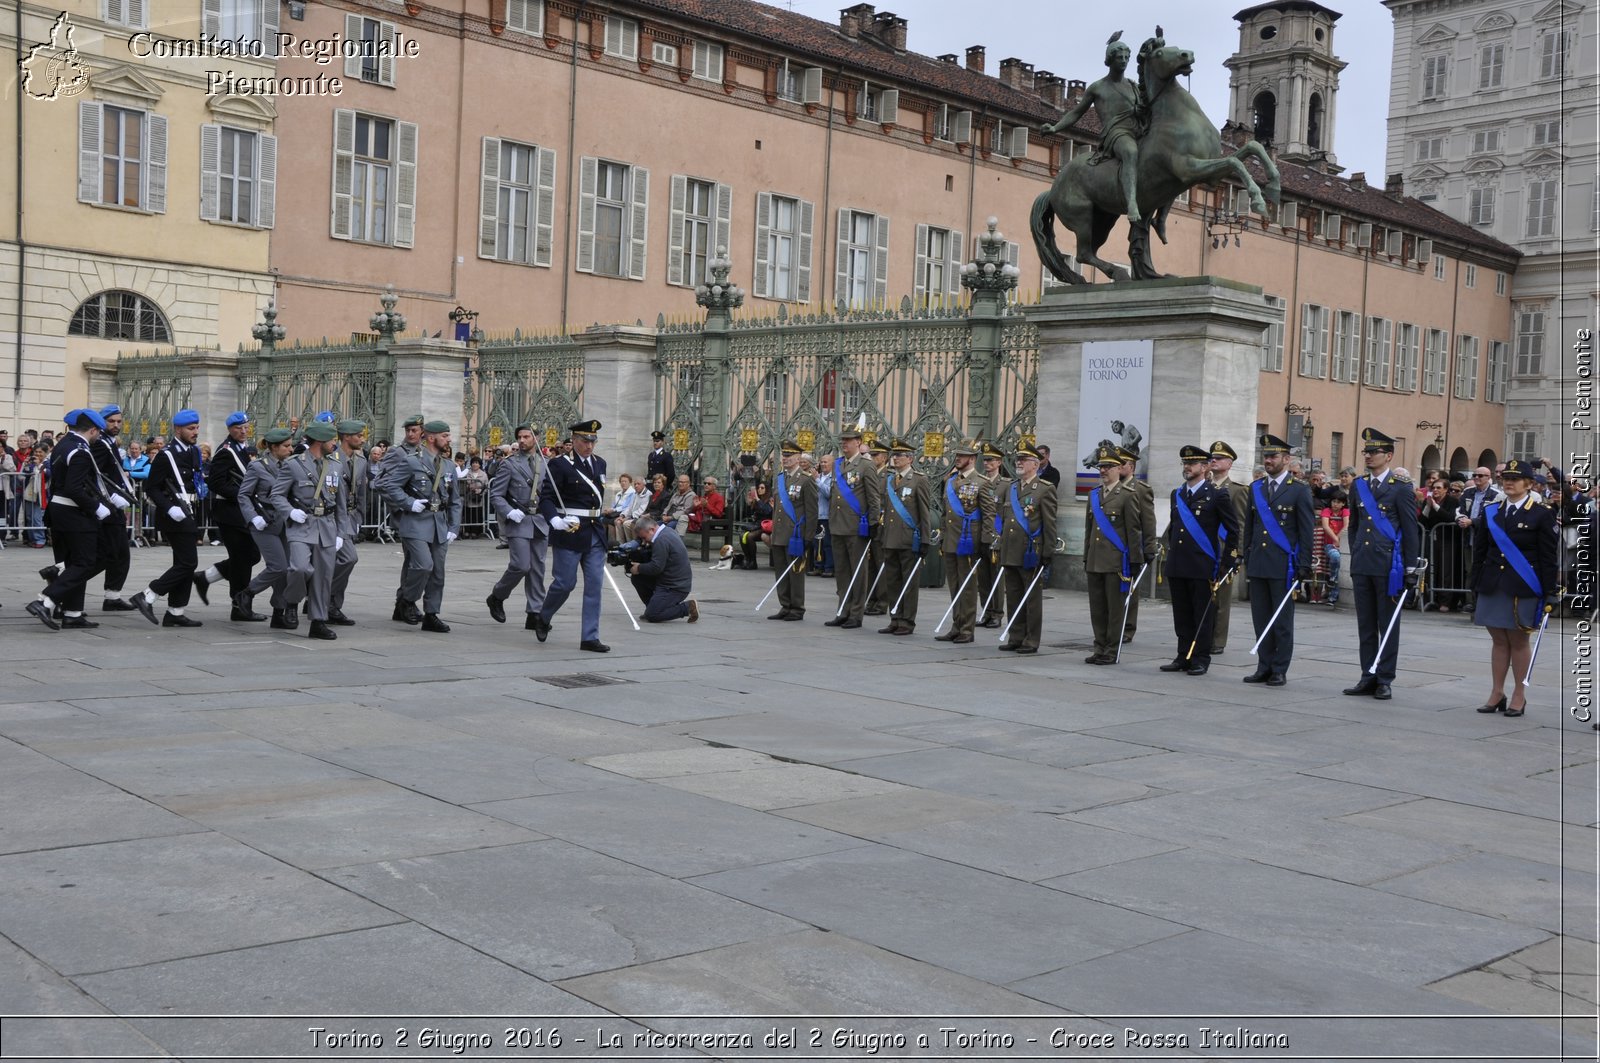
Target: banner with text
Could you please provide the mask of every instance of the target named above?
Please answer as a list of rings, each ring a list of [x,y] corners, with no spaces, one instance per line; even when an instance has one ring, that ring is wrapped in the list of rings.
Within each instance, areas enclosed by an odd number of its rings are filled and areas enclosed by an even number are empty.
[[[1143,453],[1149,424],[1153,367],[1153,340],[1125,340],[1088,342],[1083,344],[1079,415],[1077,493],[1084,496],[1100,482],[1094,458],[1102,445],[1122,446],[1142,453],[1137,469],[1141,477],[1148,475],[1148,457]]]

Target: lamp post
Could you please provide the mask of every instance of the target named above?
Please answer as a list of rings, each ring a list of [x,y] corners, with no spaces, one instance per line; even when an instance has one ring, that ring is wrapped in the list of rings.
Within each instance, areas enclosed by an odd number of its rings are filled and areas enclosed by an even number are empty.
[[[1315,426],[1311,420],[1312,407],[1289,403],[1285,408],[1285,412],[1291,418],[1290,426],[1292,435],[1293,417],[1301,417],[1300,428],[1300,442],[1301,454],[1309,460]]]
[[[1433,431],[1437,433],[1433,441],[1435,447],[1440,451],[1441,463],[1444,459],[1443,453],[1445,442],[1442,432],[1443,424],[1424,420],[1416,423],[1415,427],[1420,431]]]
[[[458,304],[447,316],[453,323],[453,338],[470,346],[476,347],[484,339],[484,333],[475,325],[479,315],[478,311],[466,309]]]

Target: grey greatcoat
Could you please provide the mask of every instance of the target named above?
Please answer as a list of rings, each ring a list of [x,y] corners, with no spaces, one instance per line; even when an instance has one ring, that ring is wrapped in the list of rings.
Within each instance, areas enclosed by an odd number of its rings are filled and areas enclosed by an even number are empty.
[[[501,462],[491,482],[489,496],[502,537],[506,540],[509,554],[508,565],[491,592],[494,598],[504,602],[520,582],[524,586],[526,613],[537,614],[544,604],[549,527],[546,518],[538,512],[538,496],[547,464],[535,453],[525,453],[518,450]],[[512,514],[522,515],[514,520]]]
[[[326,622],[337,551],[341,545],[340,511],[347,505],[347,488],[344,478],[345,464],[335,455],[316,459],[307,451],[286,459],[274,485],[273,504],[289,518],[284,528],[289,552],[289,571],[284,595],[291,604],[306,598],[310,619]],[[294,519],[297,512],[304,520]]]
[[[288,552],[284,532],[288,511],[275,505],[272,498],[276,480],[283,465],[268,453],[249,463],[236,495],[240,511],[251,530],[251,535],[261,555],[263,567],[251,580],[244,593],[251,597],[270,587],[272,591],[271,606],[274,610],[284,609],[288,601],[284,595],[288,568]],[[264,528],[257,529],[254,522],[258,517],[266,522]]]
[[[381,494],[397,509],[400,535],[407,559],[400,596],[403,601],[424,600],[424,613],[437,614],[442,604],[448,542],[459,534],[462,510],[456,470],[448,455],[437,455],[428,447],[416,451],[386,456],[377,486]]]
[[[359,451],[347,457],[340,451],[335,454],[345,463],[343,478],[346,491],[346,503],[339,511],[339,526],[343,544],[338,550],[329,604],[330,614],[341,614],[349,581],[354,567],[359,560],[356,544],[360,534],[363,516],[367,511],[370,478],[368,460]]]

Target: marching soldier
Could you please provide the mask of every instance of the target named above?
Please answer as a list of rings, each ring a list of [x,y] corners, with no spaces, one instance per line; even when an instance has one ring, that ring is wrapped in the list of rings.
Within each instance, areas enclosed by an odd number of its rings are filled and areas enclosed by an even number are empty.
[[[1233,464],[1237,457],[1235,450],[1225,441],[1218,440],[1212,443],[1210,449],[1210,482],[1227,490],[1242,527],[1249,504],[1249,487],[1233,480],[1230,475]],[[1218,594],[1212,637],[1211,655],[1221,655],[1225,650],[1228,638],[1231,609],[1234,593],[1225,588]],[[1246,590],[1247,580],[1239,580],[1238,594],[1242,599]],[[1244,545],[1236,544],[1238,556],[1243,557]]]
[[[781,470],[775,476],[769,496],[774,500],[772,533],[769,547],[774,557],[774,568],[780,559],[786,566],[778,580],[777,594],[780,610],[767,619],[787,621],[802,621],[805,613],[806,576],[806,549],[818,531],[818,491],[814,478],[801,469],[802,449],[797,442],[787,440],[781,443]]]
[[[195,443],[199,430],[199,415],[195,410],[183,409],[173,416],[171,439],[152,463],[146,481],[147,498],[155,509],[155,525],[167,541],[172,551],[172,565],[133,600],[134,604],[151,624],[156,622],[153,606],[158,597],[167,596],[168,608],[160,623],[164,627],[198,627],[203,623],[183,615],[192,590],[198,559],[197,546],[199,529],[194,510],[198,500],[195,490],[201,474],[199,450]]]
[[[347,487],[343,477],[345,463],[335,455],[335,426],[319,419],[304,429],[305,451],[286,460],[272,492],[273,505],[287,513],[288,521],[285,532],[289,550],[289,565],[285,597],[294,603],[305,599],[310,620],[308,638],[333,641],[337,636],[328,623],[328,601],[338,553],[344,544],[339,518],[347,503]]]
[[[396,604],[392,615],[393,620],[413,625],[420,624],[422,617],[416,608],[414,601],[407,601],[404,595],[404,589],[411,576],[411,557],[409,553],[403,555],[400,587],[396,593]],[[396,448],[402,455],[416,455],[421,453],[424,418],[423,414],[417,413],[408,417],[403,423],[403,438]],[[402,460],[391,453],[391,460]]]
[[[508,548],[508,565],[486,599],[491,617],[498,623],[505,623],[504,603],[520,583],[524,587],[525,629],[538,631],[536,620],[546,597],[546,568],[549,526],[538,510],[539,497],[546,468],[531,425],[525,424],[515,428],[516,450],[500,463],[491,483],[489,498]]]
[[[1096,461],[1103,482],[1090,493],[1086,516],[1084,559],[1095,648],[1085,663],[1108,666],[1117,663],[1120,627],[1130,594],[1134,569],[1145,561],[1143,550],[1144,534],[1140,499],[1134,491],[1121,486],[1118,470],[1122,462],[1113,449],[1101,448]]]
[[[1236,547],[1240,525],[1227,490],[1211,483],[1207,474],[1210,453],[1199,446],[1185,445],[1180,452],[1184,484],[1173,492],[1170,518],[1164,538],[1166,553],[1165,573],[1169,583],[1178,651],[1171,662],[1160,666],[1160,670],[1198,676],[1208,672],[1213,638],[1212,621],[1218,601],[1230,590],[1224,580],[1237,563]]]
[[[421,630],[447,634],[451,628],[438,616],[442,606],[448,545],[459,536],[462,506],[455,467],[451,459],[449,424],[439,419],[423,424],[423,445],[418,451],[387,457],[377,487],[399,512],[400,533],[407,561],[399,604],[414,607],[418,597],[423,600]]]
[[[101,568],[99,549],[102,522],[110,518],[116,509],[103,494],[90,447],[106,424],[98,411],[78,408],[66,414],[64,421],[69,429],[58,442],[48,460],[51,491],[49,502],[49,528],[65,563],[59,574],[48,567],[51,577],[45,589],[24,608],[53,631],[60,628],[91,629],[99,625],[83,616],[85,585]],[[52,614],[59,606],[64,618],[58,623]]]
[[[830,497],[830,532],[833,542],[836,585],[840,606],[838,614],[825,622],[825,626],[853,629],[861,627],[869,585],[874,573],[865,570],[873,530],[882,520],[883,496],[883,478],[871,460],[863,453],[862,428],[858,426],[841,431],[841,456],[835,459]]]
[[[936,640],[964,644],[973,642],[979,596],[989,589],[981,585],[976,573],[980,551],[986,549],[983,543],[983,507],[980,496],[987,485],[975,466],[978,449],[976,442],[964,442],[955,449],[954,467],[945,478],[943,486],[943,514],[940,541],[946,578],[953,604],[951,628],[946,633],[935,636]]]
[[[1143,556],[1147,563],[1153,563],[1157,555],[1157,539],[1153,488],[1148,482],[1137,478],[1138,451],[1119,446],[1115,452],[1121,463],[1119,470],[1121,490],[1131,489],[1140,500],[1140,517],[1144,535]],[[1138,624],[1139,594],[1135,591],[1128,596],[1126,623],[1121,637],[1123,643],[1132,643]]]
[[[885,557],[880,534],[875,534],[869,545],[869,559],[862,578],[868,579],[869,598],[863,615],[883,615],[888,612],[892,590],[888,585],[888,574],[885,568]],[[870,460],[884,482],[893,474],[889,463],[889,448],[875,437],[867,447]]]
[[[242,516],[250,527],[253,541],[263,562],[263,569],[231,600],[236,614],[244,614],[244,619],[261,619],[252,609],[254,595],[271,587],[271,628],[284,630],[298,629],[298,600],[292,603],[285,598],[288,569],[288,551],[285,533],[287,513],[273,504],[272,497],[283,464],[290,456],[293,444],[293,431],[282,427],[269,430],[263,437],[268,452],[249,464],[236,496]]]
[[[1042,457],[1037,450],[1024,445],[1017,452],[1018,480],[1010,484],[1000,503],[1001,529],[999,540],[1000,564],[1004,567],[1007,601],[1011,604],[1012,616],[1007,640],[998,647],[1003,651],[1031,654],[1037,653],[1042,633],[1042,601],[1057,536],[1055,486],[1037,476]]]
[[[991,443],[983,443],[982,450],[983,478],[985,482],[980,495],[981,512],[979,547],[977,562],[978,574],[975,578],[979,586],[980,604],[983,614],[975,626],[987,628],[1001,627],[1006,612],[1003,572],[997,561],[999,534],[1001,523],[1000,508],[1012,481],[1006,474],[1003,463],[1004,453]]]
[[[535,615],[535,635],[543,643],[551,630],[551,618],[562,607],[576,585],[580,568],[584,579],[580,650],[603,653],[611,648],[600,640],[600,616],[607,547],[606,526],[614,515],[603,510],[606,469],[605,459],[593,454],[602,423],[591,419],[570,426],[572,452],[549,462],[539,496],[539,512],[550,528],[552,580],[540,610]]]
[[[116,439],[123,425],[123,415],[120,407],[112,403],[98,412],[106,427],[90,441],[89,452],[93,459],[101,493],[112,510],[99,526],[98,563],[105,573],[102,612],[135,611],[135,606],[124,598],[121,593],[130,569],[130,543],[126,514],[136,494],[122,465],[122,455]],[[64,559],[41,570],[40,575],[48,585],[68,566]]]
[[[227,438],[216,447],[206,471],[206,479],[212,502],[212,514],[227,554],[226,560],[194,575],[194,587],[202,602],[209,604],[208,589],[210,583],[227,579],[230,601],[250,584],[252,568],[260,559],[259,551],[250,535],[238,503],[238,493],[255,452],[248,442],[249,416],[243,411],[235,411],[226,418]],[[258,621],[265,618],[235,606],[230,617],[232,621]]]
[[[1377,657],[1378,645],[1390,625],[1402,593],[1416,590],[1419,566],[1418,508],[1411,479],[1391,470],[1395,441],[1384,433],[1369,427],[1362,434],[1367,475],[1353,481],[1348,530],[1363,674],[1354,687],[1343,689],[1345,695],[1369,695],[1380,700],[1389,700],[1398,656],[1399,632],[1397,618],[1381,659]]]
[[[1253,627],[1260,642],[1256,671],[1243,682],[1283,686],[1293,651],[1293,600],[1286,601],[1292,581],[1310,579],[1313,542],[1313,504],[1309,485],[1288,472],[1289,448],[1283,439],[1266,433],[1258,440],[1266,475],[1248,487],[1248,501],[1240,539],[1243,545]],[[1281,603],[1283,607],[1269,633],[1266,628]]]
[[[885,482],[886,504],[880,540],[885,564],[883,584],[888,590],[889,624],[878,633],[909,636],[914,630],[918,604],[917,578],[924,549],[931,546],[933,502],[931,485],[925,476],[911,469],[915,450],[909,443],[896,438],[890,446],[892,469]]]
[[[343,464],[342,476],[346,490],[345,501],[339,512],[339,527],[343,543],[338,549],[330,592],[327,622],[332,625],[351,626],[355,623],[342,610],[350,578],[359,559],[357,546],[369,493],[369,464],[360,447],[367,425],[358,419],[344,419],[334,425],[339,437],[340,450],[337,455]]]

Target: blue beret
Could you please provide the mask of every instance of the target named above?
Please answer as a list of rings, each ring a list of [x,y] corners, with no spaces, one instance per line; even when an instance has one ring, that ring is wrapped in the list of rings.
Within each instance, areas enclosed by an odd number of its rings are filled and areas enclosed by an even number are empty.
[[[80,426],[79,422],[86,419],[95,427],[103,431],[107,428],[104,418],[93,409],[82,408],[69,411],[64,417],[64,423],[70,428],[76,428]]]
[[[122,408],[116,404],[112,404],[104,407],[99,411],[102,417],[108,419],[113,416],[121,415],[123,412]]]
[[[334,414],[330,411],[323,411],[316,414],[315,421],[330,424],[334,423],[336,419]]]
[[[198,424],[200,419],[197,411],[190,409],[182,409],[174,415],[171,422],[173,427],[181,427]]]
[[[229,428],[250,423],[250,418],[246,412],[242,411],[236,411],[228,415],[225,421],[225,426]]]

